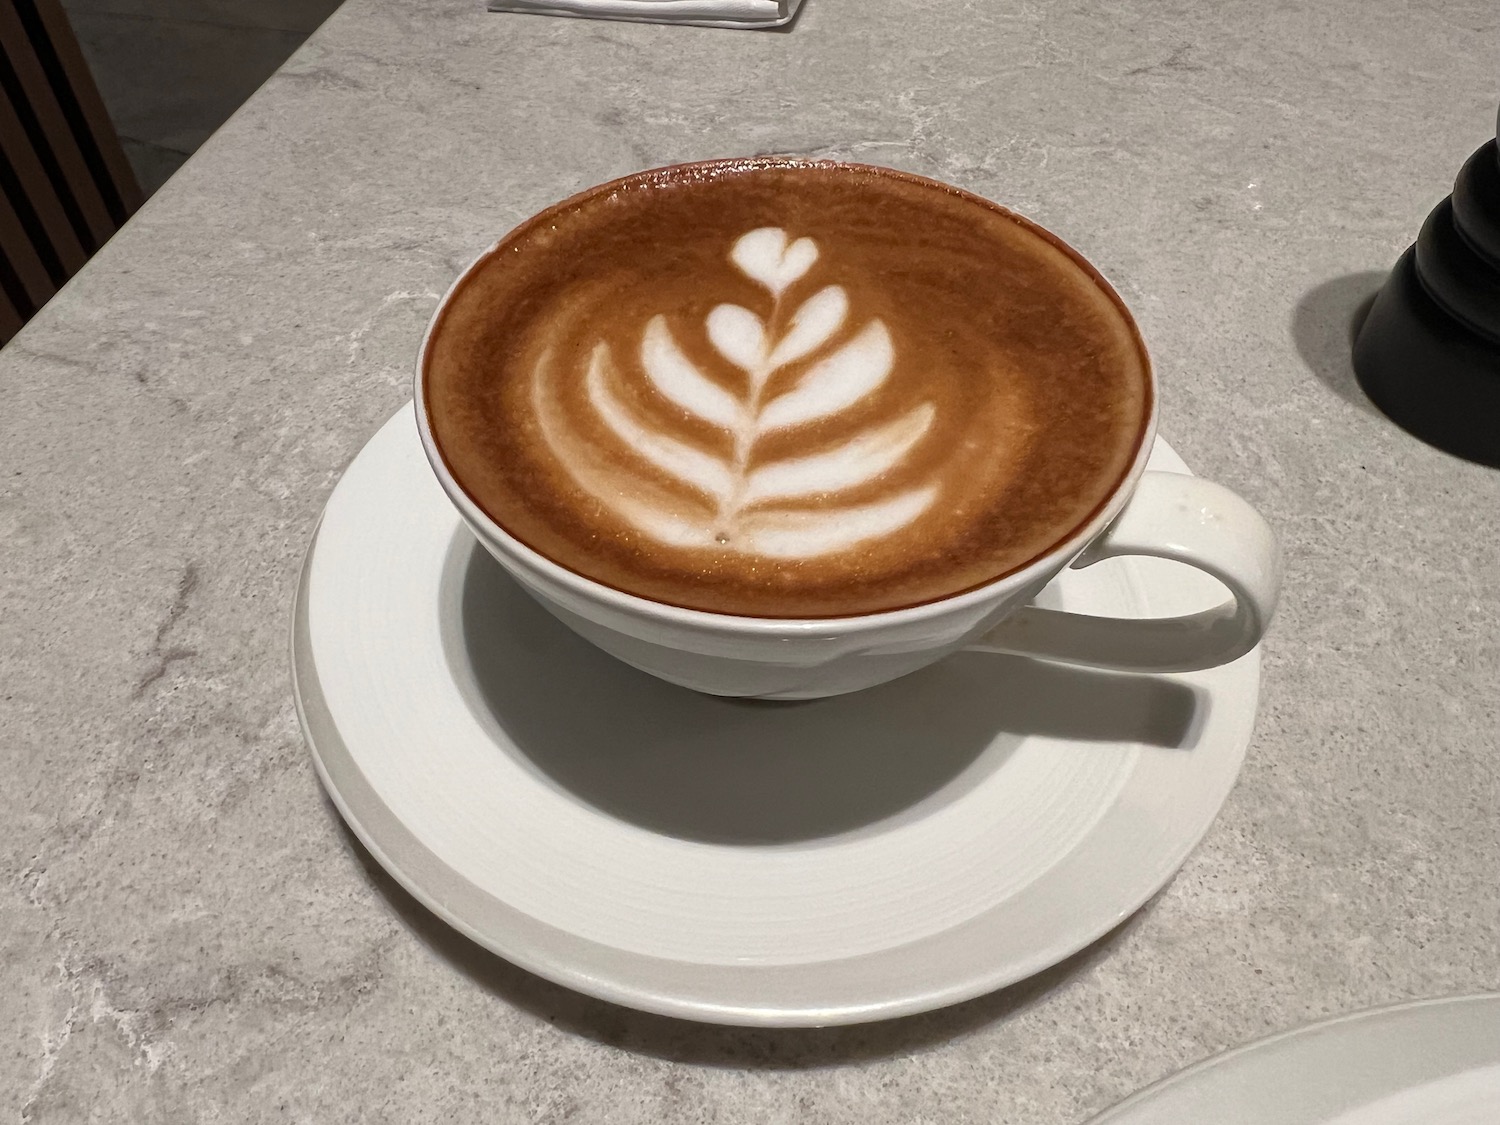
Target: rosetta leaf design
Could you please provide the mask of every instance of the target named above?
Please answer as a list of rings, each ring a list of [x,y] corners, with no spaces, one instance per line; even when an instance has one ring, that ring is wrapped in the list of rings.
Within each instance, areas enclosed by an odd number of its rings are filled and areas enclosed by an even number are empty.
[[[593,353],[587,375],[586,387],[590,402],[600,417],[620,441],[665,473],[723,503],[732,497],[736,484],[728,467],[716,457],[662,433],[641,421],[615,394],[609,385],[610,366],[607,349],[601,344]]]
[[[938,492],[935,484],[903,492],[888,499],[864,505],[841,508],[832,513],[821,511],[757,511],[746,515],[743,533],[757,553],[776,558],[810,558],[847,549],[867,540],[883,537],[909,524],[931,506]]]
[[[733,428],[743,424],[743,409],[738,399],[718,384],[708,378],[683,354],[673,338],[664,317],[656,316],[648,323],[643,339],[641,354],[642,366],[655,389],[667,399],[686,411],[713,424],[726,428]]]
[[[754,465],[757,443],[768,434],[839,415],[865,400],[889,378],[895,363],[895,345],[883,321],[874,318],[838,342],[851,313],[848,292],[839,285],[822,286],[786,316],[781,310],[786,294],[817,262],[820,250],[811,238],[789,239],[784,229],[767,227],[748,232],[732,246],[730,260],[772,297],[769,319],[737,304],[719,304],[705,318],[708,341],[733,372],[708,374],[683,351],[663,315],[650,318],[644,329],[638,356],[650,388],[665,402],[726,433],[728,452],[713,452],[664,432],[658,422],[640,413],[633,395],[619,393],[621,375],[604,343],[594,347],[583,379],[587,402],[614,440],[661,475],[703,497],[711,518],[672,509],[669,492],[658,486],[629,489],[599,470],[598,456],[563,431],[557,409],[538,381],[533,387],[544,432],[578,483],[648,536],[673,547],[711,547],[777,558],[816,557],[888,535],[912,522],[936,500],[937,485],[928,484],[870,500],[872,486],[906,459],[930,431],[937,411],[929,402],[862,430],[828,448]],[[764,402],[772,376],[801,361],[810,361],[790,387]],[[839,504],[838,495],[862,489],[860,502]],[[737,377],[745,388],[743,395],[728,389]],[[775,339],[770,325],[785,326]]]
[[[885,425],[860,434],[831,450],[770,463],[749,472],[741,498],[746,506],[773,499],[790,499],[836,492],[870,481],[899,464],[930,428],[935,412],[930,404],[923,404],[911,412]]]
[[[707,329],[710,340],[722,356],[754,378],[763,378],[763,370],[766,365],[767,342],[765,324],[753,312],[740,306],[724,304],[713,308],[707,319]]]
[[[805,237],[789,243],[785,231],[779,228],[760,228],[740,237],[731,251],[731,258],[735,265],[778,297],[793,283],[798,280],[811,268],[818,256],[817,244]]]
[[[777,344],[765,362],[769,368],[778,369],[805,357],[827,343],[843,324],[848,313],[848,300],[845,291],[840,286],[830,286],[821,290],[803,303],[793,315],[788,332]]]
[[[804,423],[840,412],[855,404],[882,384],[891,372],[894,360],[894,349],[889,333],[882,322],[874,320],[843,346],[814,365],[794,388],[770,402],[759,416],[759,429],[764,432]]]

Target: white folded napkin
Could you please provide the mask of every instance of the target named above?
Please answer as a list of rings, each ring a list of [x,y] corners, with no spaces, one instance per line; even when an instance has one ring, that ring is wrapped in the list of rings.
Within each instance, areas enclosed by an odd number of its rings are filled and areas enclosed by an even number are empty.
[[[802,0],[488,0],[489,10],[648,22],[681,23],[703,26],[741,28],[767,28],[785,24],[793,18]]]

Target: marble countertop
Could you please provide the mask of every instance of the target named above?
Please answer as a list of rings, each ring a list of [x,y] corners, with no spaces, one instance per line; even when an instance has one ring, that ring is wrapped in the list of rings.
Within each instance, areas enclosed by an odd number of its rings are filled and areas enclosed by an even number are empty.
[[[1500,476],[1406,437],[1361,399],[1346,360],[1350,320],[1495,122],[1500,12],[1490,0],[1332,0],[1318,5],[810,0],[790,33],[755,33],[486,14],[478,0],[350,0],[0,355],[0,827],[0,1116],[9,1121],[345,1121],[1022,1121],[1071,1125],[1188,1062],[1270,1031],[1372,1004],[1500,986]],[[705,1028],[614,1008],[544,983],[479,950],[425,914],[354,843],[321,791],[296,726],[287,667],[289,610],[300,556],[340,469],[408,395],[411,356],[436,298],[469,258],[528,213],[583,186],[652,164],[758,150],[812,153],[890,164],[951,181],[1021,209],[1076,244],[1113,279],[1141,322],[1163,378],[1163,432],[1195,469],[1240,491],[1272,519],[1286,547],[1286,600],[1266,647],[1261,717],[1242,777],[1215,826],[1172,885],[1111,937],[1036,979],[944,1012],[865,1027],[789,1032]]]

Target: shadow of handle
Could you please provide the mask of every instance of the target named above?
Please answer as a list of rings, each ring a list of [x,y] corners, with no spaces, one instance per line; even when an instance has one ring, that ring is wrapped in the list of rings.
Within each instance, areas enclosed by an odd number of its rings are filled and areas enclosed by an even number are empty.
[[[976,650],[1018,654],[1093,667],[1135,672],[1180,672],[1218,666],[1244,655],[1260,641],[1275,610],[1281,581],[1280,555],[1273,532],[1260,514],[1236,494],[1207,480],[1174,473],[1146,472],[1124,512],[1072,564],[1077,569],[1116,555],[1147,555],[1179,561],[1207,572],[1226,586],[1233,597],[1214,609],[1184,616],[1138,620],[1106,618],[1029,606],[1021,608],[967,647]]]

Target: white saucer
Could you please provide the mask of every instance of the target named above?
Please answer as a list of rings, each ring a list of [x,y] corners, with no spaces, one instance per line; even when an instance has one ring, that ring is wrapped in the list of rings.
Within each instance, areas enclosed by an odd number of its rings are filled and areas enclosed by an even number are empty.
[[[776,704],[708,698],[652,679],[593,649],[533,603],[475,543],[426,466],[409,405],[388,422],[351,464],[330,499],[304,568],[295,613],[293,664],[299,714],[321,778],[346,821],[380,863],[423,904],[482,946],[539,975],[597,997],[658,1013],[737,1025],[816,1026],[898,1016],[958,1002],[1035,974],[1107,933],[1165,884],[1209,826],[1236,778],[1251,732],[1259,681],[1259,651],[1221,669],[1169,677],[1128,677],[987,654],[964,653],[892,684],[831,700]],[[1177,614],[1216,604],[1223,591],[1195,570],[1135,558],[1066,573],[1045,594],[1046,605],[1117,615]],[[1151,466],[1187,471],[1162,442]]]
[[[1493,1125],[1500,1120],[1500,993],[1414,1002],[1348,1015],[1261,1040],[1200,1063],[1138,1094],[1094,1120],[1093,1125],[1177,1125],[1200,1122],[1216,1125]]]

